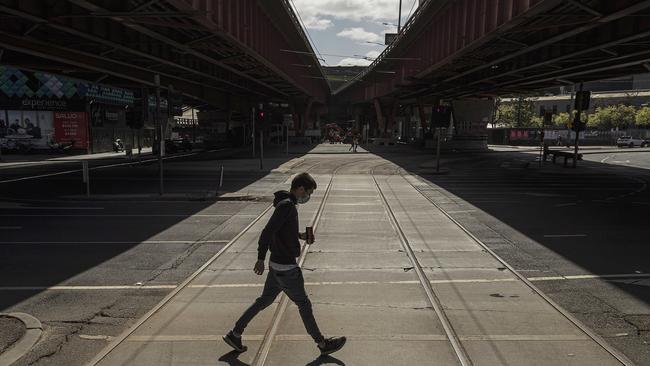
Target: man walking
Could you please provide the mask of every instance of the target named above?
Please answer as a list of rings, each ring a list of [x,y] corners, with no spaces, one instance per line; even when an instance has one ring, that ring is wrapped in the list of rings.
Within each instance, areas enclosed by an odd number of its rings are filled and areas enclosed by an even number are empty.
[[[249,322],[261,311],[273,303],[276,297],[283,291],[298,307],[301,318],[307,331],[316,343],[322,355],[330,354],[339,350],[343,347],[346,341],[345,337],[326,338],[322,335],[314,318],[311,304],[304,287],[304,279],[300,268],[296,262],[296,257],[300,256],[301,245],[298,239],[307,240],[308,245],[313,242],[313,237],[307,237],[307,233],[299,233],[298,213],[296,207],[298,203],[303,204],[308,202],[317,185],[313,178],[307,173],[301,173],[292,180],[290,192],[284,191],[276,191],[274,202],[275,211],[262,232],[258,244],[258,259],[254,266],[254,272],[258,275],[262,275],[265,269],[264,262],[267,250],[271,251],[268,274],[262,294],[255,301],[243,314],[236,323],[234,328],[222,339],[238,352],[245,352],[248,348],[241,343],[241,336]]]

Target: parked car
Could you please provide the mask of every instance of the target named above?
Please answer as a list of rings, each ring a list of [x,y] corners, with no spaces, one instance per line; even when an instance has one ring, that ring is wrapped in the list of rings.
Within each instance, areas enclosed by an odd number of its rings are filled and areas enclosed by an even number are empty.
[[[622,136],[618,138],[616,143],[619,148],[622,147],[629,147],[631,148],[636,146],[645,147],[647,146],[647,141],[643,139],[635,138],[631,136]]]
[[[182,145],[180,140],[165,139],[165,155],[171,154],[175,154],[181,150],[187,150],[187,149],[186,145]],[[155,155],[159,154],[158,153],[158,148],[159,148],[158,144],[154,144],[152,147],[152,153]],[[191,150],[191,144],[190,146],[190,152]]]

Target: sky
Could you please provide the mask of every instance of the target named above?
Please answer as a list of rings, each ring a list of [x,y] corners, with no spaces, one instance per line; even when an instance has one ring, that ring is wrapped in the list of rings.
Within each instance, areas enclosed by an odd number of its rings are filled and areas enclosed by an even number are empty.
[[[399,0],[290,0],[301,19],[312,41],[312,47],[322,55],[321,63],[326,66],[367,66],[384,50],[384,33],[393,33],[397,31]],[[405,22],[411,10],[415,11],[418,0],[402,0],[402,26]]]

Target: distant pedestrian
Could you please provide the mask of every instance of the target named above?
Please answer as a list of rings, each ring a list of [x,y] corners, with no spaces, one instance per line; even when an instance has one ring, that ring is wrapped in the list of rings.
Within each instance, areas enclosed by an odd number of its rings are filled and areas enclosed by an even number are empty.
[[[313,191],[317,188],[317,184],[308,173],[301,173],[293,179],[290,191],[279,191],[275,193],[274,205],[275,210],[261,234],[258,244],[258,258],[253,270],[258,275],[263,275],[265,268],[264,262],[267,250],[271,251],[269,270],[262,293],[237,321],[234,328],[222,339],[238,352],[245,352],[248,348],[242,344],[241,336],[249,322],[261,311],[271,305],[279,294],[283,292],[298,306],[299,312],[306,330],[316,343],[322,355],[330,354],[339,350],[343,347],[346,341],[346,337],[325,338],[321,333],[313,315],[312,305],[305,291],[303,274],[296,261],[296,257],[300,257],[301,247],[298,239],[308,240],[308,244],[313,243],[313,236],[309,239],[306,233],[299,233],[299,223],[296,205],[307,203]]]

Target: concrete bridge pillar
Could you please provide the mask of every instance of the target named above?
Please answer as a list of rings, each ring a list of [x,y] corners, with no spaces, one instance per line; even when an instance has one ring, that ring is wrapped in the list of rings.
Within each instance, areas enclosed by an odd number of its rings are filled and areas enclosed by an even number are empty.
[[[384,135],[385,131],[385,119],[382,107],[382,105],[379,99],[374,99],[374,105],[375,111],[378,130],[379,135]]]
[[[452,102],[453,108],[453,124],[454,130],[452,143],[454,148],[467,149],[487,149],[487,125],[492,122],[494,116],[495,102],[493,99],[464,99],[462,100],[455,100]]]

